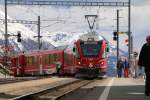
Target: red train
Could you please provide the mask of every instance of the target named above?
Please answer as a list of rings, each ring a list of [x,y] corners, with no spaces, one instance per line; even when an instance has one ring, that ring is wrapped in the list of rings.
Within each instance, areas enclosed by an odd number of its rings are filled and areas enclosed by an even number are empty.
[[[56,50],[38,51],[30,53],[25,53],[19,54],[15,56],[11,59],[11,65],[10,69],[13,73],[14,76],[21,75],[37,75],[52,74],[56,73],[61,75],[66,74],[72,74],[78,77],[79,76],[94,77],[98,77],[99,75],[103,75],[106,73],[107,67],[107,56],[108,48],[107,43],[104,39],[100,39],[97,34],[84,34],[86,35],[82,35],[74,44],[75,45],[71,47],[73,48],[68,48],[64,50]]]

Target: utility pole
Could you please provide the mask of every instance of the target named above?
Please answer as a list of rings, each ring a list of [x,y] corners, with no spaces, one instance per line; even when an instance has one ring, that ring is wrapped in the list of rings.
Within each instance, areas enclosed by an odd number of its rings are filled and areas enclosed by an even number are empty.
[[[5,6],[5,36],[4,34],[5,38],[5,49],[4,56],[5,54],[4,58],[5,68],[5,70],[7,65],[8,59],[8,54],[7,50],[8,46],[8,39],[7,26],[7,0],[4,0]],[[6,77],[6,71],[5,73],[5,79]]]
[[[40,51],[41,48],[41,44],[40,37],[41,39],[40,30],[40,16],[38,16],[38,22],[37,26],[38,32],[38,37],[37,35],[38,39],[38,47]]]
[[[128,47],[129,45],[128,50],[128,57],[129,65],[131,66],[132,61],[131,57],[131,53],[132,55],[133,53],[132,49],[133,51],[132,47],[133,48],[132,44],[133,40],[132,42],[133,38],[132,40],[133,37],[131,37],[131,33],[132,35],[131,30],[131,0],[129,0],[128,3],[129,3],[128,6],[128,42],[129,40]]]
[[[119,10],[117,10],[117,63],[119,59]]]

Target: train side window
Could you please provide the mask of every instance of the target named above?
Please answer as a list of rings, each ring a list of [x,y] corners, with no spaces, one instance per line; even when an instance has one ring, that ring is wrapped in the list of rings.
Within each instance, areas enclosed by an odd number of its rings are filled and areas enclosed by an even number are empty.
[[[57,60],[58,56],[57,54],[51,54],[50,59],[50,63],[54,64]]]
[[[45,63],[48,64],[49,64],[49,55],[46,55]]]
[[[109,52],[109,47],[107,47],[106,50],[106,52]]]
[[[51,64],[51,54],[49,54],[49,64]]]
[[[46,57],[47,56],[43,55],[43,61],[45,65],[46,63]]]
[[[57,56],[56,54],[53,54],[53,60],[55,63]]]
[[[74,46],[73,48],[73,52],[77,51],[76,50]]]
[[[107,52],[109,52],[109,46],[107,44],[106,51]]]
[[[108,51],[109,53],[109,48],[107,46],[107,49],[106,47],[102,56],[102,58],[106,58],[107,56]]]
[[[35,60],[33,56],[29,57],[28,56],[27,61],[28,65],[34,65],[35,63],[35,61],[33,60]]]
[[[50,63],[52,63],[53,58],[52,60],[52,54],[49,55],[50,59]]]
[[[34,56],[34,62],[33,63],[37,65],[38,63],[37,59],[39,58],[36,56]]]
[[[106,57],[108,57],[109,49],[109,47],[107,47],[106,50]]]
[[[58,55],[56,54],[54,54],[54,61],[56,62],[58,58]]]

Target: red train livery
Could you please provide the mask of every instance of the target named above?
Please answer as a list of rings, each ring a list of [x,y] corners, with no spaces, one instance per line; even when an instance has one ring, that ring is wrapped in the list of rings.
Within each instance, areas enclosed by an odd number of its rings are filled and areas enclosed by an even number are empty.
[[[84,34],[86,35],[82,35],[74,44],[71,48],[68,48],[64,50],[56,50],[38,51],[30,53],[25,53],[19,54],[15,56],[11,59],[11,65],[10,70],[13,72],[14,76],[21,75],[37,75],[52,74],[56,73],[61,75],[66,74],[73,74],[78,77],[79,76],[93,77],[97,77],[100,75],[104,75],[106,74],[107,66],[107,56],[108,48],[107,43],[104,39],[100,39],[97,34]]]
[[[15,57],[13,57],[11,61],[12,63],[11,62],[11,67],[10,67],[12,71],[13,71],[15,76],[18,75],[16,76],[20,75],[18,76],[27,75],[39,75],[48,74],[52,74],[56,72],[56,62],[63,62],[63,50],[51,51],[53,50],[48,50],[46,51],[39,51],[28,53],[24,53],[20,54]]]
[[[108,46],[107,42],[101,37],[101,39],[97,34],[91,33],[93,34],[86,34],[81,36],[79,40],[78,39],[76,43],[75,41],[75,50],[74,48],[76,59],[77,57],[76,70],[76,76],[86,76],[95,77],[105,75],[107,70],[107,60]]]

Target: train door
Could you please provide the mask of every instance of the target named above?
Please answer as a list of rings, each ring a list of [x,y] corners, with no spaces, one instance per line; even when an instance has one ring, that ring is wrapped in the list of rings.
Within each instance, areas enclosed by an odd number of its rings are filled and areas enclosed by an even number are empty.
[[[20,55],[18,58],[18,64],[17,71],[17,75],[24,75],[25,73],[24,74],[25,70],[24,72],[26,63],[25,59],[25,56],[24,55]]]
[[[18,56],[16,63],[17,61],[16,68],[16,75],[19,76],[20,75],[20,71],[19,67],[20,65],[19,58]]]
[[[43,73],[43,67],[42,60],[42,56],[40,54],[39,58],[39,62],[38,60],[39,64],[37,65],[39,65],[40,75],[44,74]]]
[[[16,57],[12,58],[11,62],[11,66],[10,69],[13,73],[14,76],[18,75],[17,74],[18,63],[18,59],[19,58]]]

